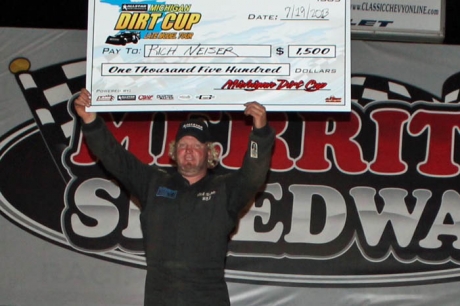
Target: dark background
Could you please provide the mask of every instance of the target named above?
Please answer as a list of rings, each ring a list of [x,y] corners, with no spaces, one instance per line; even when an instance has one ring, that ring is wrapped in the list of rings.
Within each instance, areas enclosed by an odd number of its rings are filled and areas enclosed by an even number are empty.
[[[73,29],[87,29],[87,15],[88,1],[80,0],[48,0],[46,1],[7,1],[8,4],[3,7],[0,20],[0,26],[5,27],[50,28]],[[446,26],[444,44],[460,44],[460,0],[446,0]]]

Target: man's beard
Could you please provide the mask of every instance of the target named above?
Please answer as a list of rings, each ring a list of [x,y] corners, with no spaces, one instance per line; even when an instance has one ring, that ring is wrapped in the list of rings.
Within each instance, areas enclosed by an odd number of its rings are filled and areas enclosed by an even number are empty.
[[[199,173],[204,169],[203,165],[195,165],[191,163],[187,162],[186,163],[179,166],[179,168],[178,168],[180,173],[186,175],[191,175]]]

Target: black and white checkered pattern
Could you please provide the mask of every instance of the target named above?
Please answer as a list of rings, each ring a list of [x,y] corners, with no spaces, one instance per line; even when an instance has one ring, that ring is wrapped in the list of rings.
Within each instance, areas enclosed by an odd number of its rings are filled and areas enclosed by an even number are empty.
[[[378,76],[368,75],[358,75],[356,74],[351,76],[351,97],[352,101],[361,105],[364,106],[368,103],[375,101],[398,100],[408,102],[422,101],[437,102],[443,101],[443,99],[437,98],[430,93],[420,88],[394,80]]]
[[[460,100],[460,72],[456,74],[455,74],[450,77],[444,82],[442,94],[443,94],[443,101],[447,103],[458,103]]]
[[[76,61],[67,62],[50,66],[34,71],[20,71],[15,74],[17,81],[20,86],[29,107],[36,122],[47,147],[59,171],[65,182],[68,182],[69,177],[63,166],[62,160],[62,153],[69,144],[73,131],[73,118],[69,113],[67,108],[69,99],[76,93],[80,91],[85,86],[86,74],[86,60],[74,60]]]

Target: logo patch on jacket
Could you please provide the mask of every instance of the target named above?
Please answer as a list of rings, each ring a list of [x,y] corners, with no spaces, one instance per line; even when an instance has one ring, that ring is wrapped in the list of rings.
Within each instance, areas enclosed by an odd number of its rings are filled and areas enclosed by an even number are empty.
[[[211,200],[212,196],[216,194],[216,191],[211,191],[207,192],[201,192],[197,194],[198,199],[199,198],[201,197],[202,201],[207,201]]]
[[[250,153],[250,157],[253,158],[258,158],[258,144],[256,142],[252,141],[251,140]]]
[[[172,190],[168,188],[164,187],[159,187],[157,191],[156,196],[160,197],[164,197],[172,199],[175,199],[177,195],[177,191],[176,190]]]

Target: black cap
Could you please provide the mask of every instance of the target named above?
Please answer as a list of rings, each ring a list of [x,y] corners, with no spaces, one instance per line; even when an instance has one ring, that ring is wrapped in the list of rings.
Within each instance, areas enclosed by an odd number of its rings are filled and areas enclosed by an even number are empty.
[[[178,131],[176,135],[176,142],[180,140],[183,136],[193,136],[202,143],[206,143],[206,142],[210,141],[210,134],[208,128],[208,126],[206,122],[200,119],[190,119],[181,123]]]

